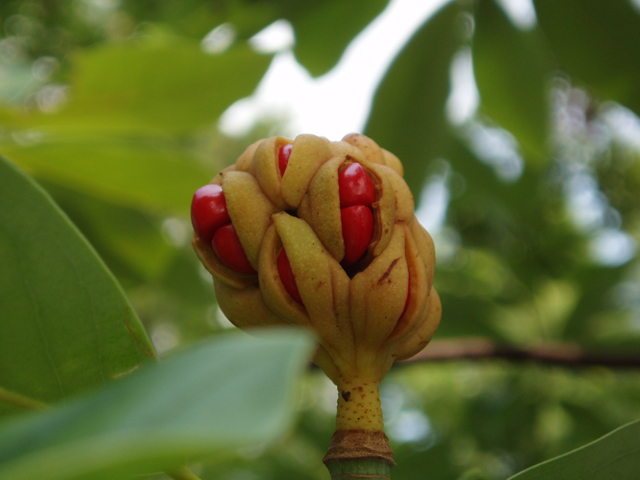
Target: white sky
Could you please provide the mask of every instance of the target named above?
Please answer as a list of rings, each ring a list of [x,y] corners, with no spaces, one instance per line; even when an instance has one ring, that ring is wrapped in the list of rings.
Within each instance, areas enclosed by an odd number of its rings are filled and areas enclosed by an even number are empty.
[[[304,68],[298,64],[290,50],[285,50],[276,55],[271,66],[252,97],[238,101],[223,114],[220,125],[225,134],[239,136],[247,132],[259,117],[291,118],[290,131],[284,133],[293,136],[302,133],[311,133],[336,140],[353,131],[361,132],[369,115],[372,98],[376,87],[391,62],[401,48],[422,23],[448,0],[392,0],[385,10],[364,30],[352,41],[335,67],[323,76],[312,78]],[[279,21],[268,31],[264,31],[262,37],[258,36],[255,43],[269,51],[268,44],[273,40],[275,50],[291,44],[293,32],[287,22]]]

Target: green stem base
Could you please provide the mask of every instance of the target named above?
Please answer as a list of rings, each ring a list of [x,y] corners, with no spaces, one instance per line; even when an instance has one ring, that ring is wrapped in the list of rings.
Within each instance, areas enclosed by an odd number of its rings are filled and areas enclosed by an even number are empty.
[[[389,463],[375,459],[358,459],[356,460],[348,460],[327,462],[326,465],[330,473],[332,480],[359,479],[377,479],[390,480],[391,469],[392,467]]]

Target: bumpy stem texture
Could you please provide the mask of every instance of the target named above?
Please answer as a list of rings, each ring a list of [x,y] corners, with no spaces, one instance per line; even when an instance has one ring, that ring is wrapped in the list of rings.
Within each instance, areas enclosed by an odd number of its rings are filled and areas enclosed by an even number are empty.
[[[383,431],[383,418],[381,406],[379,387],[379,382],[358,377],[340,378],[338,385],[338,401],[336,423],[336,430],[350,430]]]

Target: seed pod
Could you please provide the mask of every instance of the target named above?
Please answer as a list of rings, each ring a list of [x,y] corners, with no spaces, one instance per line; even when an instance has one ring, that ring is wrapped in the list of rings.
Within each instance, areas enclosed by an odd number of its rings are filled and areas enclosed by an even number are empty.
[[[440,301],[432,285],[435,257],[432,239],[414,217],[414,199],[402,177],[403,169],[399,159],[362,134],[350,134],[337,143],[311,135],[300,135],[293,141],[278,136],[253,143],[233,165],[211,180],[223,190],[228,215],[253,274],[245,269],[227,267],[235,264],[224,258],[218,258],[208,239],[199,237],[201,227],[197,223],[192,245],[213,277],[219,306],[231,322],[241,328],[271,325],[297,325],[312,329],[320,342],[314,360],[337,385],[339,393],[337,427],[339,431],[381,431],[382,423],[378,386],[395,360],[408,358],[421,350],[433,336],[441,317]],[[381,449],[379,458],[392,463],[391,457]],[[327,461],[336,460],[330,454]]]

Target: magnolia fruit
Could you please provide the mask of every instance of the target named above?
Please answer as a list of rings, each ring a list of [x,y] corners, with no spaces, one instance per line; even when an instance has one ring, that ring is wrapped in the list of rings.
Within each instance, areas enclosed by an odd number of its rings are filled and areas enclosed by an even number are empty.
[[[398,158],[364,135],[351,134],[336,142],[312,135],[301,135],[292,140],[279,137],[265,139],[250,145],[237,161],[196,192],[192,206],[195,251],[213,277],[219,306],[230,321],[241,329],[271,325],[296,325],[310,328],[315,332],[319,345],[313,360],[338,387],[337,436],[347,432],[382,433],[383,425],[378,386],[394,361],[409,358],[421,350],[433,336],[441,316],[440,300],[432,285],[435,260],[432,238],[415,218],[413,197],[403,178],[403,167]],[[390,454],[371,454],[391,463]],[[332,446],[335,455],[341,447],[339,438]]]

